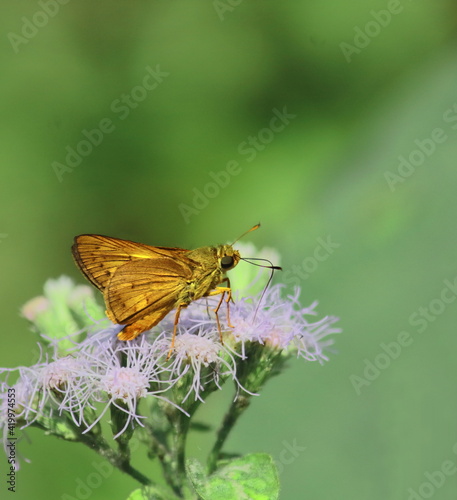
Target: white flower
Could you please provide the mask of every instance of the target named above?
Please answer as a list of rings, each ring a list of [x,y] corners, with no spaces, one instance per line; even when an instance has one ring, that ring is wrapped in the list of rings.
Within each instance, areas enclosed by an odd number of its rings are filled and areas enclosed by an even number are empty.
[[[146,334],[130,342],[117,341],[115,335],[99,340],[96,334],[84,341],[79,353],[86,360],[88,369],[78,391],[74,391],[74,396],[67,399],[65,410],[72,412],[78,408],[78,421],[84,422],[87,432],[95,426],[112,405],[126,414],[125,426],[113,437],[118,438],[133,421],[143,426],[141,419],[146,418],[138,412],[138,404],[141,399],[152,396],[166,401],[173,405],[177,406],[162,395],[175,382],[168,374],[169,370],[164,363],[165,357],[158,341],[150,342]],[[103,409],[96,419],[90,423],[85,421],[83,410],[84,404],[88,403],[92,406],[95,402],[104,404]]]
[[[213,325],[212,329],[206,331],[202,329],[193,333],[187,332],[179,334],[176,338],[172,357],[169,368],[173,377],[178,380],[188,376],[189,381],[187,391],[179,403],[184,403],[193,391],[195,400],[203,401],[200,393],[205,390],[205,386],[213,383],[220,389],[220,380],[229,377],[236,381],[236,364],[233,355],[220,343],[218,334]],[[161,340],[164,352],[168,352],[170,345],[170,340],[167,336]]]

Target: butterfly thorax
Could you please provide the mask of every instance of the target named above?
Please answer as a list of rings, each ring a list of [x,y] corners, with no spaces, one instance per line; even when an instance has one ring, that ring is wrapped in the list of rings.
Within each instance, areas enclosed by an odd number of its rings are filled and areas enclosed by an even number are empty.
[[[232,245],[225,245],[201,247],[188,252],[186,256],[194,261],[198,264],[195,268],[193,274],[192,279],[188,281],[189,285],[188,291],[192,296],[193,300],[206,296],[210,291],[215,289],[226,277],[226,272],[236,266],[240,259],[240,255],[238,251],[233,249]]]

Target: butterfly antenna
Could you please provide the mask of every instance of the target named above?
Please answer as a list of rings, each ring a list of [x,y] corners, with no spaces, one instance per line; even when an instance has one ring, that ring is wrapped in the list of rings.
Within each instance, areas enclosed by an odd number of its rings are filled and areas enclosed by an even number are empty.
[[[245,232],[235,240],[232,244],[233,245],[243,237],[247,234],[259,228],[260,227],[260,223],[259,223],[255,225],[247,231]]]

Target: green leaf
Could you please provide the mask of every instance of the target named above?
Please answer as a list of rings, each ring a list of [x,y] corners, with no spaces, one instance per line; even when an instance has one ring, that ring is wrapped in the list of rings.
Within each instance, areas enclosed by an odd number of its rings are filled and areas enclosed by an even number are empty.
[[[278,473],[272,457],[263,453],[256,453],[232,460],[221,467],[213,474],[207,478],[203,467],[196,459],[188,460],[187,465],[187,473],[196,491],[203,500],[276,500],[279,495],[279,484]]]

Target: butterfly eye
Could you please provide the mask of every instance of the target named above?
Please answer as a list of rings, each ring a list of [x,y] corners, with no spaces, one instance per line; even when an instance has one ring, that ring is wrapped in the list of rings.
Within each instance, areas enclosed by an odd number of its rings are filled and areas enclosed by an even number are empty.
[[[233,256],[225,256],[221,258],[221,267],[224,269],[228,269],[234,266],[234,260]]]

